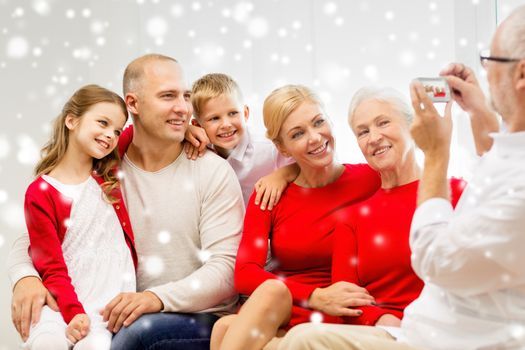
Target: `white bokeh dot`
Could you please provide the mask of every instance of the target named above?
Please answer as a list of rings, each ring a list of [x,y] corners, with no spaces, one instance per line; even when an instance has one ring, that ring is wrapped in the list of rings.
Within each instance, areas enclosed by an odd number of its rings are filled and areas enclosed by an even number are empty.
[[[150,256],[145,259],[145,269],[148,274],[153,277],[158,276],[159,276],[163,273],[164,269],[164,263],[162,259],[160,257],[156,256]]]
[[[26,38],[19,36],[15,36],[8,40],[7,45],[7,56],[13,59],[17,59],[24,58],[27,54],[29,50],[29,44]]]
[[[395,15],[393,11],[387,11],[386,13],[385,11],[384,18],[388,21],[392,21],[395,17]]]
[[[4,245],[5,241],[4,237],[2,237],[4,236],[0,234],[0,248]]]
[[[82,15],[84,18],[88,18],[91,17],[91,9],[88,8],[84,8],[82,11]]]
[[[160,231],[157,236],[158,241],[162,244],[165,244],[170,242],[171,238],[171,234],[167,231]]]
[[[168,29],[168,27],[167,23],[165,19],[161,17],[153,17],[147,21],[146,28],[147,33],[151,36],[154,37],[164,36],[166,33]]]
[[[8,199],[8,195],[6,191],[4,190],[0,190],[0,204],[2,204],[6,203]]]
[[[51,8],[49,2],[46,0],[33,0],[32,5],[33,10],[38,13],[38,14],[43,16],[47,15],[51,12]]]
[[[377,81],[378,77],[378,70],[376,66],[374,65],[366,65],[363,71],[364,75],[368,80],[373,81]]]
[[[323,12],[327,15],[332,15],[336,13],[337,9],[337,5],[333,2],[328,2],[324,4],[323,8]]]
[[[5,158],[10,154],[10,148],[11,150],[10,144],[7,138],[8,137],[4,135],[0,135],[0,159]]]
[[[66,18],[71,19],[75,18],[76,14],[74,10],[72,9],[68,9],[65,14]]]
[[[319,324],[323,322],[323,315],[319,312],[315,311],[311,313],[310,318],[310,322],[312,322],[314,324]]]
[[[248,33],[252,36],[256,38],[260,38],[265,36],[268,32],[269,26],[267,20],[262,17],[258,17],[251,19],[248,23]]]
[[[175,17],[181,17],[184,13],[184,7],[180,4],[175,4],[171,6],[171,14]]]
[[[28,135],[22,134],[17,139],[17,143],[19,148],[17,154],[17,159],[20,164],[27,165],[34,165],[39,160],[40,156],[39,147],[33,139]]]
[[[208,250],[203,249],[198,252],[198,254],[199,260],[203,263],[204,263],[209,260],[212,255],[212,253]]]

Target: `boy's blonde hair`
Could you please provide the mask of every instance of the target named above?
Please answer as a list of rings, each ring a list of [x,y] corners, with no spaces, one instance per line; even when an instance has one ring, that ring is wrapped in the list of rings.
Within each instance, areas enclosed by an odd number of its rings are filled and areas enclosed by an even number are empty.
[[[321,100],[314,91],[305,86],[299,85],[286,85],[273,91],[266,98],[263,105],[263,117],[265,126],[267,130],[266,135],[272,142],[277,143],[281,141],[279,134],[282,126],[290,114],[300,106],[304,102],[310,102],[316,104],[322,109],[324,109]]]
[[[209,100],[226,94],[231,95],[235,94],[241,104],[243,101],[243,96],[237,83],[228,75],[220,73],[212,73],[205,75],[196,81],[195,81],[192,87],[191,100],[194,112],[194,116],[198,118],[200,117],[204,106]]]

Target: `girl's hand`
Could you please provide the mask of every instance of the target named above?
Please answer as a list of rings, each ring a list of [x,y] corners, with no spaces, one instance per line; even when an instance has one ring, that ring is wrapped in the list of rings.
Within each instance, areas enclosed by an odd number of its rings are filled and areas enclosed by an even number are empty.
[[[90,325],[90,320],[88,314],[77,314],[69,323],[66,330],[66,335],[69,340],[74,344],[85,337],[89,333]]]
[[[317,288],[311,295],[308,302],[310,308],[320,311],[333,316],[345,316],[356,317],[362,315],[362,310],[352,309],[356,307],[375,304],[375,299],[369,294],[367,290],[352,283],[341,281],[324,288]]]

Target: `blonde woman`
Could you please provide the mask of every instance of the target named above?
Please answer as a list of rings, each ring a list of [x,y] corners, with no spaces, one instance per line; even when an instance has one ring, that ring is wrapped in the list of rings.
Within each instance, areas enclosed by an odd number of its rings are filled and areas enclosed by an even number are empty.
[[[367,198],[378,189],[380,182],[376,173],[367,164],[345,165],[338,162],[335,156],[335,142],[330,121],[324,111],[320,100],[313,91],[303,86],[287,85],[272,92],[265,100],[263,114],[268,137],[283,155],[294,159],[300,169],[299,174],[283,193],[280,201],[272,211],[262,211],[250,201],[245,218],[243,235],[237,256],[235,272],[235,286],[240,293],[252,295],[244,305],[239,314],[219,320],[212,335],[212,349],[261,349],[276,335],[279,328],[287,329],[295,325],[313,320],[335,323],[342,323],[342,316],[357,317],[361,311],[353,310],[354,306],[371,305],[375,300],[366,290],[348,282],[331,283],[332,233],[337,222],[345,219],[340,214],[345,207]],[[265,271],[267,249],[271,249],[275,265],[272,271]]]

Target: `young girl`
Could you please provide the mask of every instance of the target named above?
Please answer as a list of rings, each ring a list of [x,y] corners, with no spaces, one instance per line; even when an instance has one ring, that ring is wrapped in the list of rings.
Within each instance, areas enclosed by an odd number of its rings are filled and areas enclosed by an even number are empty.
[[[115,148],[122,129],[127,119],[127,110],[124,102],[117,94],[96,85],[87,85],[76,91],[63,108],[62,112],[55,121],[52,138],[42,150],[42,158],[35,168],[37,178],[27,189],[25,199],[25,212],[30,241],[30,255],[46,287],[56,299],[61,313],[44,306],[40,321],[31,328],[29,337],[24,347],[28,349],[86,349],[109,349],[112,335],[106,328],[99,311],[119,292],[135,291],[135,269],[137,261],[130,221],[122,199],[115,167],[119,162]]]

